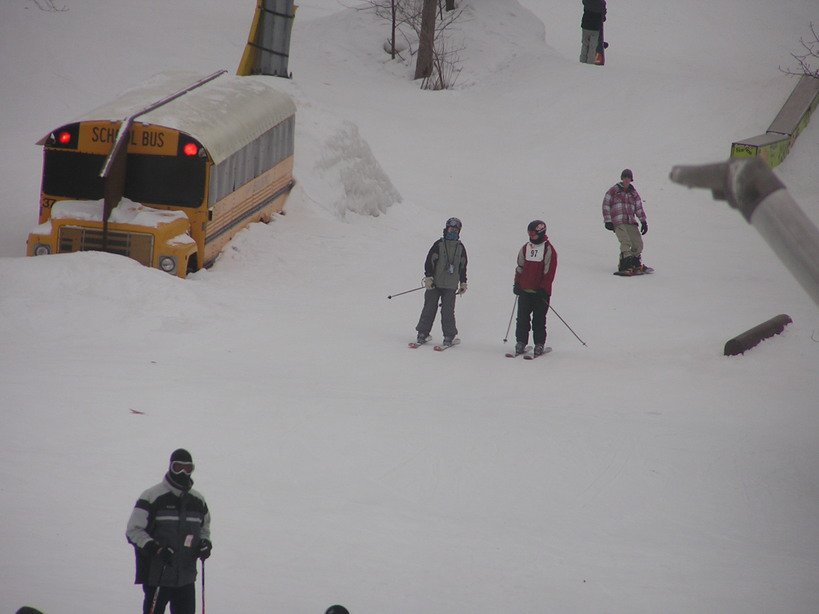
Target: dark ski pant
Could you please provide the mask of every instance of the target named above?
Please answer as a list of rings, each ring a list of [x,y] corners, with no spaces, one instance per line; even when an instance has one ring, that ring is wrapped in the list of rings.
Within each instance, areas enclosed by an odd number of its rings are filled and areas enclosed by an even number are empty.
[[[154,610],[154,614],[164,614],[166,605],[170,603],[170,614],[194,614],[196,605],[195,600],[195,583],[179,587],[161,587]],[[143,605],[143,614],[150,614],[156,587],[146,585],[142,586],[145,594]]]
[[[458,333],[456,325],[455,314],[455,310],[456,289],[445,289],[433,288],[425,290],[423,308],[416,329],[417,332],[427,335],[430,333],[437,313],[439,302],[441,307],[441,319],[442,329],[444,337],[449,337],[454,338]]]
[[[516,341],[526,344],[528,343],[530,330],[532,331],[534,345],[545,344],[546,336],[546,315],[549,305],[548,300],[541,297],[534,293],[521,291],[518,298],[518,302],[516,326]]]

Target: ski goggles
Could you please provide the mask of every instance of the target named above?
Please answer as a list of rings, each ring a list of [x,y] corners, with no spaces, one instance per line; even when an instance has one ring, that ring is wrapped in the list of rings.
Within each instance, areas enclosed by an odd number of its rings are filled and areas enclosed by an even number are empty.
[[[194,470],[194,462],[174,461],[170,465],[171,472],[175,474],[179,474],[184,473],[190,475]]]
[[[455,229],[459,231],[463,227],[461,222],[458,218],[449,218],[445,224],[446,228],[451,228]]]

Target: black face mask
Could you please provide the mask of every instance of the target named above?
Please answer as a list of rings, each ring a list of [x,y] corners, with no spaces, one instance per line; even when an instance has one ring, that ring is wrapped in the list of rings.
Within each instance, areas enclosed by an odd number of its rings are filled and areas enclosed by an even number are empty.
[[[185,473],[174,473],[169,470],[167,474],[168,480],[176,487],[184,491],[189,491],[193,484],[192,475]]]

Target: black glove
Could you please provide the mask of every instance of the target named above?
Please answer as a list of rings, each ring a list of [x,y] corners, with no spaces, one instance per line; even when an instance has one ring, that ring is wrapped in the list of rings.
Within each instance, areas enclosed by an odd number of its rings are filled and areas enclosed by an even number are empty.
[[[648,226],[647,221],[642,221],[641,224],[640,230],[642,235],[645,235],[648,231]]]
[[[520,288],[519,284],[515,283],[513,285],[513,294],[516,295],[516,296],[520,294]]]
[[[159,556],[166,565],[172,565],[173,563],[175,552],[171,547],[166,546],[161,548],[159,552]]]
[[[207,559],[211,555],[212,547],[212,543],[207,539],[201,539],[199,547],[199,552],[198,557],[203,561]]]
[[[549,300],[550,296],[543,288],[537,290],[536,294],[537,296],[545,301]]]
[[[150,540],[143,548],[143,551],[150,556],[161,558],[165,564],[172,564],[174,555],[175,553],[173,549],[169,547],[164,547],[154,540]]]
[[[148,557],[154,557],[158,556],[162,548],[155,540],[150,540],[143,546],[141,550],[144,555]]]
[[[605,228],[610,231],[612,231],[614,230],[614,226],[612,222],[605,222]]]

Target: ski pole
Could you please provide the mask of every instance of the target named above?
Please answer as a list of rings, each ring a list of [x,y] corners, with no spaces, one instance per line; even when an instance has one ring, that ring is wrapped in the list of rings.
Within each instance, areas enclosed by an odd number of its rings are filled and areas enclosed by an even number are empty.
[[[513,307],[506,333],[506,335],[503,340],[504,343],[506,343],[508,339],[509,332],[511,328],[511,324],[514,317],[515,310],[517,305],[518,297],[516,294],[513,306]]]
[[[167,564],[163,563],[160,573],[158,584],[154,591],[151,606],[148,614],[154,614],[156,606],[158,601],[158,597],[160,590],[162,577],[163,577],[166,565]]]
[[[405,291],[390,295],[387,296],[388,300],[398,296],[416,291],[424,288],[423,284],[422,286]]]
[[[549,308],[554,313],[581,343],[582,345],[587,346],[587,345],[575,332],[566,322],[554,309],[550,303]]]
[[[201,585],[202,599],[202,614],[205,614],[205,561],[203,558],[202,563],[202,577],[201,581],[202,587]]]

